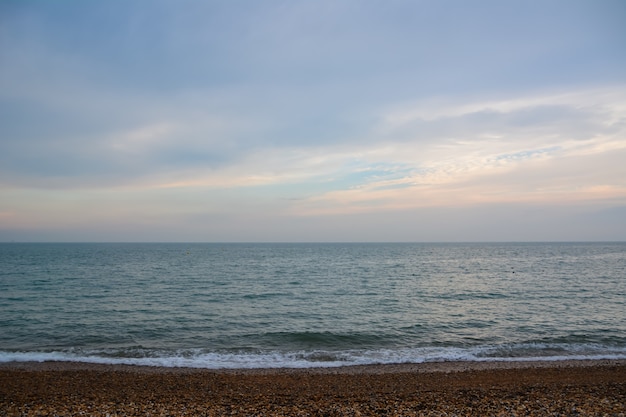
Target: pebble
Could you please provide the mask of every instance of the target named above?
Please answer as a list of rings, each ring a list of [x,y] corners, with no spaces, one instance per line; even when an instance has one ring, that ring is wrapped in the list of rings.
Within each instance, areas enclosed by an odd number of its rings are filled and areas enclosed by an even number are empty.
[[[245,372],[146,370],[136,370],[96,367],[92,369],[23,369],[7,367],[0,368],[0,416],[218,416],[534,416],[626,416],[626,365],[620,365],[586,367],[464,370],[452,372],[428,372],[402,371],[401,367],[389,372],[328,373],[292,370]]]

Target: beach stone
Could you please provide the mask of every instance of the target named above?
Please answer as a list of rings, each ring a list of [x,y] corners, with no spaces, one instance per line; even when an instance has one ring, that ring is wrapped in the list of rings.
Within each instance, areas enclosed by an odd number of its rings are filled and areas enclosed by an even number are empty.
[[[394,365],[387,366],[308,370],[281,369],[277,370],[229,371],[65,364],[0,364],[0,416],[225,416],[547,416],[626,416],[626,361],[591,362],[570,364],[502,365],[465,364],[457,367],[444,364],[441,368]]]

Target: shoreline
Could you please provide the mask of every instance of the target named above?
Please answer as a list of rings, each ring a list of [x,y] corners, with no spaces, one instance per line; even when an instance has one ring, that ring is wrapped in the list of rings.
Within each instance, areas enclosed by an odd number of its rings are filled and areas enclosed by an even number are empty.
[[[568,360],[564,361],[478,362],[452,362],[351,366],[332,368],[203,369],[197,368],[165,368],[130,365],[109,365],[73,362],[0,362],[0,416],[32,415],[215,415],[316,415],[339,416],[396,415],[411,416],[456,414],[467,415],[626,415],[626,360]]]
[[[441,373],[471,371],[494,370],[516,370],[546,368],[552,368],[556,369],[586,367],[607,366],[621,366],[626,368],[626,359],[577,359],[549,360],[533,359],[531,360],[457,361],[442,361],[411,363],[370,364],[358,365],[307,367],[212,368],[138,365],[130,364],[111,364],[77,361],[20,361],[0,362],[0,372],[7,369],[16,369],[28,371],[123,371],[141,373],[190,373],[201,372],[235,374],[258,374],[307,373],[332,374],[379,374],[405,372],[416,373]]]

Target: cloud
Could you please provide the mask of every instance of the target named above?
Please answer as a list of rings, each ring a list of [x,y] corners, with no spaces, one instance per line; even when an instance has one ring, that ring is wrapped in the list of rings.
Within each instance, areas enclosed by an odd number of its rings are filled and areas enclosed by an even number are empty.
[[[459,214],[461,209],[532,205],[609,207],[624,205],[626,130],[626,101],[623,8],[619,2],[588,3],[584,2],[527,3],[397,2],[384,7],[372,2],[208,2],[185,0],[181,3],[131,1],[122,3],[0,4],[0,224],[40,229],[52,224],[82,230],[99,221],[111,230],[130,229],[134,219],[148,229],[165,223],[194,234],[191,222],[200,219],[215,228],[244,225],[261,231],[245,218],[280,226],[280,218],[315,235],[325,219],[335,226],[348,216],[359,216],[364,222],[418,211],[432,217],[438,208]]]
[[[380,181],[367,181],[349,189],[333,190],[305,202],[295,211],[312,214],[389,209],[404,209],[412,207],[464,205],[477,203],[582,201],[614,198],[624,200],[626,171],[618,159],[626,154],[626,121],[624,88],[613,88],[602,91],[590,91],[573,94],[519,98],[500,102],[443,104],[438,108],[428,105],[386,115],[377,131],[384,139],[383,146],[373,146],[361,152],[372,164],[392,161],[413,168],[399,178]],[[555,112],[545,112],[546,108],[554,108]]]

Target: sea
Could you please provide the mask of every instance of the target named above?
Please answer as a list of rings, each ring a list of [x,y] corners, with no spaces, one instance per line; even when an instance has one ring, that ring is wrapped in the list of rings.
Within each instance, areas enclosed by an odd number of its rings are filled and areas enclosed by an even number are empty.
[[[0,362],[27,361],[60,361],[217,369],[333,367],[351,365],[453,361],[508,361],[584,359],[626,359],[626,242],[602,243],[0,243]]]

